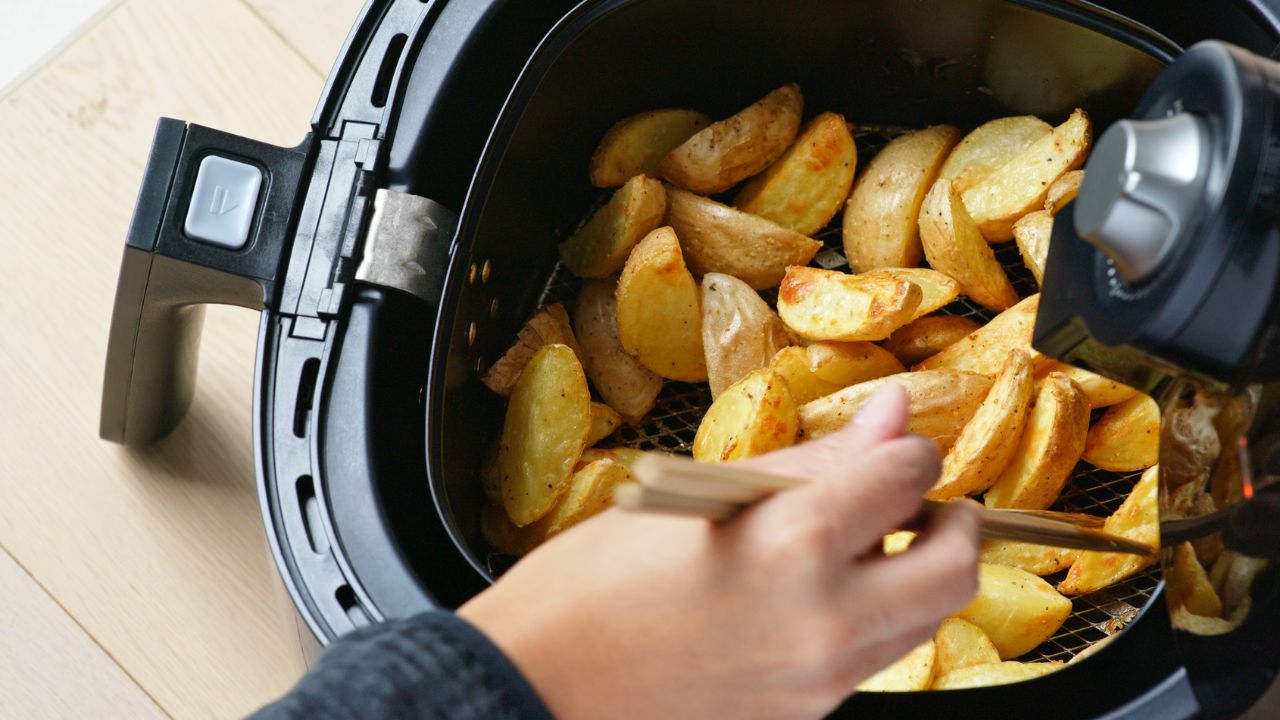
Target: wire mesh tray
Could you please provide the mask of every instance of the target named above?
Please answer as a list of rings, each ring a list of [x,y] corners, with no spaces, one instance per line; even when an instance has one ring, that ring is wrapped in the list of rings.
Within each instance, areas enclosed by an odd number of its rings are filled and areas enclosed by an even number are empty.
[[[1073,598],[1073,611],[1054,636],[1020,659],[1029,661],[1068,660],[1095,643],[1121,631],[1150,600],[1161,579],[1157,565],[1134,577],[1093,594]],[[693,440],[702,417],[712,401],[707,385],[667,381],[643,426],[624,426],[599,444],[691,455]],[[1078,464],[1053,509],[1105,516],[1115,512],[1142,473],[1119,474],[1100,470],[1082,461]],[[996,258],[1002,264],[1020,298],[1038,292],[1034,279],[1024,265],[1015,243],[1008,242],[994,246]],[[559,301],[571,309],[581,283],[559,262],[541,297],[539,306]],[[812,263],[827,269],[849,271],[843,252],[841,234],[838,222],[814,236],[824,244]],[[855,128],[860,164],[865,164],[875,152],[903,129],[888,127]],[[984,325],[994,314],[963,296],[938,312],[969,317]],[[505,568],[511,559],[497,556],[490,559],[490,568]],[[1065,571],[1044,578],[1055,586],[1065,577]],[[763,297],[772,303],[776,299],[766,292]]]

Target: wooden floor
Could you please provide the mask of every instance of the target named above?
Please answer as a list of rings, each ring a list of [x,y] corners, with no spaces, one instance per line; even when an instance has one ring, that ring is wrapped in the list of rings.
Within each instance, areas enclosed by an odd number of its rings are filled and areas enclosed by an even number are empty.
[[[4,271],[0,284],[0,590],[0,718],[222,718],[240,716],[286,690],[303,671],[294,625],[267,548],[257,506],[250,442],[250,397],[257,315],[244,310],[212,309],[206,322],[197,395],[191,414],[174,435],[147,452],[131,452],[97,439],[97,414],[107,330],[122,245],[157,116],[172,116],[278,144],[295,144],[303,135],[331,63],[361,4],[360,0],[123,0],[0,101],[0,245]]]

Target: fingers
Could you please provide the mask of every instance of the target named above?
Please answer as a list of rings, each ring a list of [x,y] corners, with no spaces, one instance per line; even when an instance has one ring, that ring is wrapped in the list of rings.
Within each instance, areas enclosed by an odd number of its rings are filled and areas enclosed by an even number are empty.
[[[959,503],[951,503],[940,509],[907,550],[891,557],[877,558],[862,564],[848,579],[848,605],[867,607],[873,617],[860,629],[860,633],[869,643],[890,638],[905,629],[937,622],[963,608],[977,591],[978,519],[972,509]]]
[[[901,659],[917,647],[933,638],[940,621],[935,621],[908,629],[893,637],[854,651],[844,662],[838,663],[835,669],[837,682],[841,691],[846,695],[851,693],[861,684],[873,676]]]

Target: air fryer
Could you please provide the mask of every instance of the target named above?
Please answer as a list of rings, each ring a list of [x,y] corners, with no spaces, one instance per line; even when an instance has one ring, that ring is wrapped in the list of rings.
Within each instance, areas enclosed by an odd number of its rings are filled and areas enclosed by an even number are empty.
[[[502,404],[477,378],[508,347],[521,323],[556,284],[557,244],[599,198],[586,179],[586,161],[604,130],[621,117],[656,107],[691,107],[722,118],[786,81],[801,84],[808,108],[839,112],[857,123],[919,127],[937,122],[969,127],[1002,115],[1031,113],[1054,119],[1081,105],[1100,129],[1128,115],[1164,66],[1195,41],[1218,37],[1265,56],[1280,39],[1278,10],[1265,0],[1202,3],[1171,10],[1162,1],[1116,0],[1104,7],[1076,0],[701,0],[429,0],[369,0],[337,59],[307,134],[296,148],[279,148],[175,120],[160,120],[124,252],[108,351],[100,432],[105,439],[138,446],[162,437],[180,421],[191,399],[203,303],[229,303],[262,310],[254,391],[254,444],[261,503],[270,546],[302,623],[322,644],[369,623],[463,603],[501,572],[478,533],[480,453],[501,424]],[[847,717],[999,717],[1032,710],[1041,718],[1232,716],[1252,704],[1274,672],[1243,656],[1229,658],[1234,667],[1256,669],[1248,683],[1219,672],[1208,690],[1179,658],[1155,579],[1125,630],[1091,657],[1045,677],[1009,686],[939,693],[855,695],[835,715]]]

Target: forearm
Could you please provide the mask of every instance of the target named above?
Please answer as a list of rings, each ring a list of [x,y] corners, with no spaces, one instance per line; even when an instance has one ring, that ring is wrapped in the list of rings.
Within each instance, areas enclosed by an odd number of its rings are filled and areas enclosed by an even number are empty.
[[[482,633],[452,613],[431,612],[362,629],[333,644],[289,693],[251,716],[255,720],[313,719],[369,717],[374,718],[526,718],[551,719],[544,706],[520,672]]]

